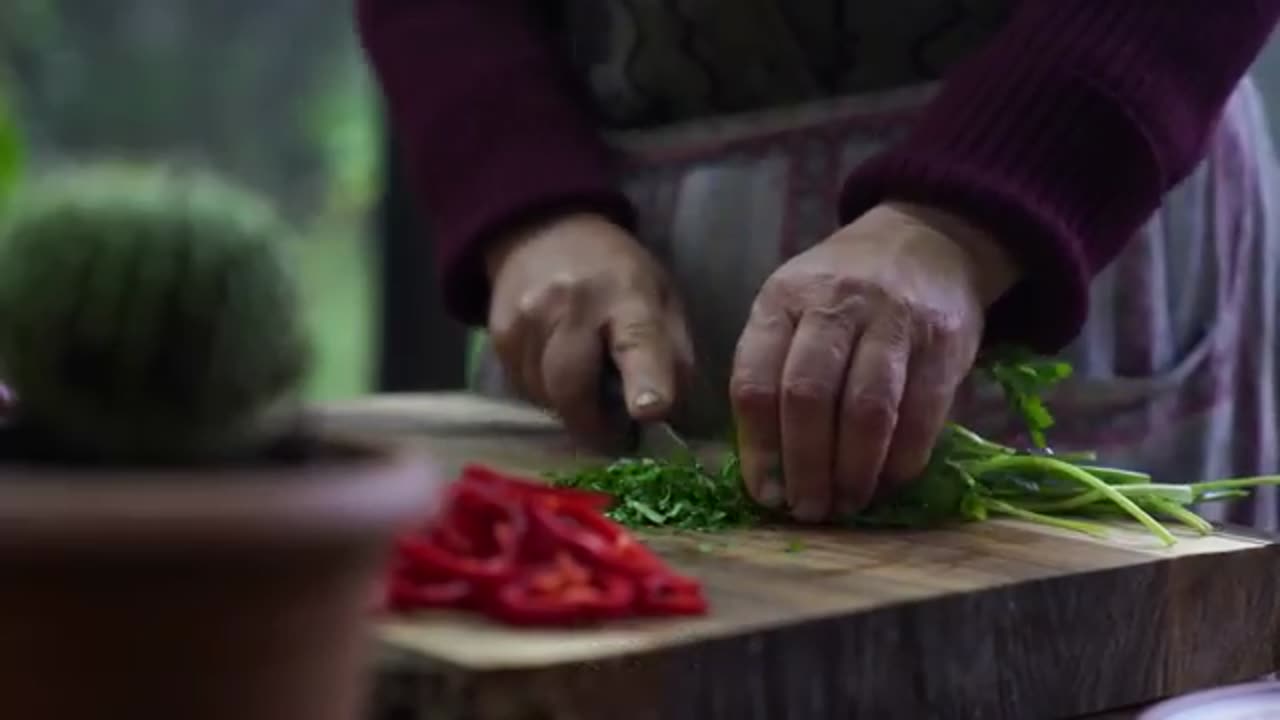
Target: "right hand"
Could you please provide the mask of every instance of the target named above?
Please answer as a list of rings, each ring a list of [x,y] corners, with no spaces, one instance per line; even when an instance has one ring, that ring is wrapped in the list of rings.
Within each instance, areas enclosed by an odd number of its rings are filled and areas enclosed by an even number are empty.
[[[573,436],[602,448],[614,439],[598,393],[607,351],[621,374],[629,415],[639,420],[659,420],[669,414],[693,368],[692,346],[681,306],[665,272],[633,236],[601,216],[577,213],[521,230],[496,244],[486,257],[492,288],[488,326],[494,348],[509,377],[528,399],[556,413]]]

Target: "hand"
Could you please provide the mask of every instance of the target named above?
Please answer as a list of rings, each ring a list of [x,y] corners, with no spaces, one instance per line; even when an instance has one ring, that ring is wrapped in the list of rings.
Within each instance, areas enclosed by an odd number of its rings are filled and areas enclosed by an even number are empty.
[[[598,392],[607,351],[619,369],[630,415],[640,420],[661,419],[671,410],[681,384],[691,371],[693,353],[681,307],[662,269],[632,235],[600,216],[570,215],[522,231],[497,244],[487,257],[492,292],[488,327],[494,346],[509,376],[527,398],[555,412],[573,435],[601,448],[612,439]]]
[[[886,203],[780,267],[762,286],[737,348],[730,390],[738,427],[742,467],[748,490],[763,506],[778,507],[785,503],[798,520],[814,522],[864,509],[878,491],[913,479],[924,467],[949,412],[955,390],[970,369],[981,341],[985,308],[1013,285],[1018,275],[1010,259],[983,232],[944,212],[913,206]]]

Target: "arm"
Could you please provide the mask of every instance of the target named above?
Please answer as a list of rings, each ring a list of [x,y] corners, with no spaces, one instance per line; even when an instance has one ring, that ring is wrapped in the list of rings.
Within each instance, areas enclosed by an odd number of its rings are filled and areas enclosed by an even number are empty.
[[[955,69],[905,140],[857,169],[845,183],[840,211],[846,223],[888,199],[916,203],[954,212],[987,229],[1021,266],[1023,279],[989,310],[988,339],[1019,341],[1045,351],[1056,350],[1077,335],[1086,317],[1088,281],[1114,258],[1161,202],[1163,195],[1189,173],[1204,154],[1208,138],[1230,94],[1265,43],[1280,14],[1280,0],[1020,0],[1009,23],[988,47]]]
[[[358,29],[404,147],[407,168],[436,233],[446,306],[466,323],[484,323],[490,287],[483,255],[493,239],[509,229],[562,211],[577,210],[601,213],[624,227],[631,226],[633,210],[610,176],[606,148],[567,86],[565,75],[522,0],[357,0]]]

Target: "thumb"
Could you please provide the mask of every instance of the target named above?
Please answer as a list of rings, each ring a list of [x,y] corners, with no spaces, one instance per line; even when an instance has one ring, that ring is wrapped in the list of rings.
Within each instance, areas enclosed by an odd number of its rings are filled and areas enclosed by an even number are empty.
[[[663,314],[653,304],[640,300],[629,300],[616,306],[611,312],[607,328],[609,350],[621,377],[628,410],[632,417],[642,421],[662,419],[670,410],[675,398],[676,359],[675,350],[662,323]]]

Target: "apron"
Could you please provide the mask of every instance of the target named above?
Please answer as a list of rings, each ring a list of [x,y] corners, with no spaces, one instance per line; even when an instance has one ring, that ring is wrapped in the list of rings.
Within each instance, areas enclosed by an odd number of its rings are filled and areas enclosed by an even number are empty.
[[[624,188],[639,212],[638,238],[664,262],[683,298],[697,351],[700,379],[678,424],[693,435],[720,436],[729,423],[728,378],[739,333],[761,283],[784,261],[836,231],[839,182],[853,167],[900,136],[935,91],[934,75],[994,32],[1003,17],[998,3],[916,0],[894,2],[892,11],[860,18],[861,35],[848,29],[849,17],[833,25],[850,36],[881,38],[877,43],[847,43],[867,56],[840,59],[849,72],[820,74],[823,45],[812,36],[800,43],[796,8],[828,8],[827,1],[707,0],[679,3],[648,0],[566,3],[559,32],[590,22],[609,31],[569,37],[605,37],[592,46],[566,45],[602,118],[620,166]],[[1092,284],[1089,320],[1079,337],[1060,354],[1077,372],[1049,398],[1057,422],[1049,441],[1058,449],[1096,449],[1105,463],[1151,472],[1167,483],[1276,471],[1277,312],[1276,168],[1258,91],[1246,80],[1232,96],[1202,164],[1177,187],[1128,247]],[[1016,443],[1019,431],[992,389],[967,384],[957,397],[954,419],[988,436]],[[1211,518],[1276,529],[1280,504],[1274,488],[1262,488],[1250,500],[1201,509]],[[511,392],[490,350],[482,346],[473,384],[482,393],[509,396]],[[678,6],[704,10],[725,3],[725,18],[755,17],[744,30],[703,21],[660,9]],[[697,53],[696,30],[716,29]],[[717,72],[716,57],[740,73]],[[965,8],[967,21],[956,20],[955,8]],[[860,2],[857,9],[891,4]],[[741,43],[722,36],[737,30]]]

